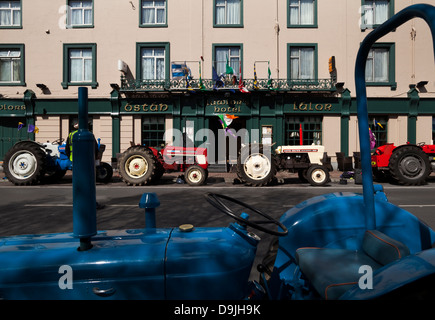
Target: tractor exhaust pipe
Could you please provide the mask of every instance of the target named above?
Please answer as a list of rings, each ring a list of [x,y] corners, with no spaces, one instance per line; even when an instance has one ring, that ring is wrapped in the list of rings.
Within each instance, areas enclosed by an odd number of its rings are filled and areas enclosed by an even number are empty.
[[[92,248],[91,237],[97,233],[96,226],[96,186],[95,181],[96,177],[95,172],[95,140],[94,136],[88,129],[88,92],[86,87],[78,87],[78,106],[79,128],[73,137],[73,209],[73,230],[74,236],[80,239],[79,251],[85,251]]]

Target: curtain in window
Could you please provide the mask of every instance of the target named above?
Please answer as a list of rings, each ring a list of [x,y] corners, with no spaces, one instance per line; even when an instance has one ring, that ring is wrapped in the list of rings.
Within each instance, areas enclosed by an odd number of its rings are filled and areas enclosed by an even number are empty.
[[[77,25],[92,24],[92,1],[71,1],[70,0],[69,5],[71,8],[71,24],[73,25]]]
[[[379,25],[386,21],[388,19],[389,5],[389,1],[387,0],[377,0],[379,1],[375,1],[375,19],[374,21],[375,25]]]
[[[386,49],[375,49],[374,53],[374,81],[377,82],[384,82],[388,81],[388,50]]]
[[[20,51],[18,50],[0,50],[0,81],[9,82],[16,81],[20,81],[20,72],[21,68]]]
[[[4,26],[19,25],[21,18],[20,4],[19,1],[0,1],[0,26]]]
[[[165,50],[160,48],[143,48],[142,51],[142,80],[165,80]]]
[[[165,0],[159,0],[161,1],[155,0],[157,1],[142,1],[142,24],[156,24],[154,23],[163,24],[166,22],[166,9]]]
[[[314,24],[314,0],[290,0],[290,24],[295,25],[310,25]]]
[[[241,9],[240,0],[216,0],[216,24],[240,24]]]
[[[240,24],[240,0],[227,0],[227,24]]]
[[[145,24],[151,24],[155,23],[155,17],[154,10],[153,1],[143,1],[142,4],[143,9],[142,16],[142,23]]]
[[[290,55],[291,53],[291,79],[298,79],[305,80],[314,79],[314,52],[313,48],[291,48]]]
[[[216,71],[218,75],[225,74],[226,70],[226,62],[228,55],[228,48],[216,48]]]
[[[70,49],[70,82],[88,82],[92,81],[92,50],[74,49]]]
[[[365,70],[366,77],[366,81],[371,82],[388,82],[388,75],[389,53],[387,49],[383,49],[379,48],[380,49],[374,49],[370,50],[367,60],[366,65],[366,72]]]

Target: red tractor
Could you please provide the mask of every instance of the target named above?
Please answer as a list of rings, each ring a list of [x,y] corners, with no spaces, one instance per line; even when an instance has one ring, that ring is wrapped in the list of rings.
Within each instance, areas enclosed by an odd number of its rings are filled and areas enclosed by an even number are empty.
[[[128,185],[146,185],[158,181],[164,173],[175,172],[184,172],[184,180],[190,185],[196,186],[204,184],[208,176],[208,172],[207,149],[203,148],[183,147],[167,146],[159,152],[157,149],[141,145],[133,145],[120,155],[118,162],[118,166],[119,172],[124,182]]]
[[[424,143],[420,143],[416,145],[412,144],[407,144],[399,146],[389,143],[390,144],[383,145],[377,148],[371,158],[374,177],[380,180],[388,177],[392,178],[400,184],[405,185],[420,185],[425,183],[426,179],[430,174],[432,170],[432,164],[435,159],[435,145],[427,145]]]

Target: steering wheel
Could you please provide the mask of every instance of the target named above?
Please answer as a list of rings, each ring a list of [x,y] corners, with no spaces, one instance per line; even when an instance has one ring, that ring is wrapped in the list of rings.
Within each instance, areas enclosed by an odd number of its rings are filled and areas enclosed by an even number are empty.
[[[61,145],[64,140],[63,138],[60,138],[55,140],[51,143],[54,145]]]
[[[212,193],[209,192],[205,194],[207,201],[220,211],[231,217],[237,221],[243,224],[272,235],[281,236],[287,235],[288,231],[286,227],[281,223],[265,213],[243,202],[225,195]],[[250,210],[250,211],[259,215],[265,218],[265,220],[248,220],[238,215],[230,208],[225,204],[223,200],[236,204]],[[263,224],[273,224],[278,226],[284,231],[279,231],[264,227]]]

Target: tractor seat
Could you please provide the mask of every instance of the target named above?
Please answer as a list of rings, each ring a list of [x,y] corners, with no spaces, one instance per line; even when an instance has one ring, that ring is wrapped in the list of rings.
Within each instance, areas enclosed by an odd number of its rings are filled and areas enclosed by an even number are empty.
[[[357,284],[359,279],[363,274],[359,272],[359,268],[364,265],[370,266],[373,271],[380,268],[385,265],[410,254],[409,248],[401,242],[393,239],[377,230],[367,230],[364,235],[362,249],[357,251],[344,249],[307,247],[296,249],[296,260],[302,273],[310,282],[323,299],[337,299],[354,285]]]

